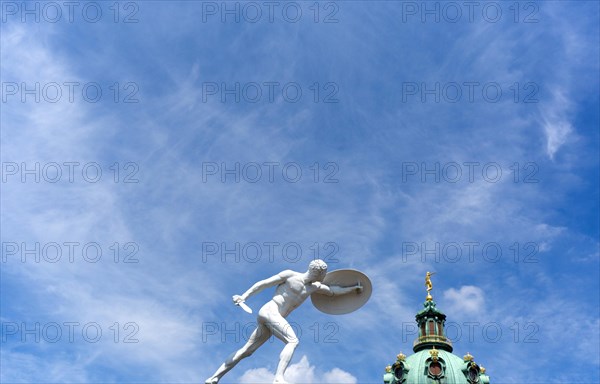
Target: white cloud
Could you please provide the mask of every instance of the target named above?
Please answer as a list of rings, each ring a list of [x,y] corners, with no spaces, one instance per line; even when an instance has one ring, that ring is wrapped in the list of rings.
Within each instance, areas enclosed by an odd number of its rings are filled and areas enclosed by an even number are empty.
[[[558,150],[568,141],[573,131],[573,127],[566,117],[566,114],[569,108],[569,101],[562,90],[556,89],[553,93],[553,98],[551,102],[542,108],[542,123],[546,137],[546,152],[549,157],[553,159]]]
[[[275,375],[265,368],[259,368],[255,369],[251,369],[246,371],[241,377],[239,381],[242,384],[247,384],[272,383]]]
[[[299,362],[295,364],[291,364],[286,371],[285,377],[287,381],[291,383],[308,384],[326,383],[327,384],[357,384],[357,379],[351,374],[338,368],[333,368],[332,370],[319,374],[315,366],[311,365],[307,357],[303,356]],[[259,384],[263,383],[268,384],[272,383],[275,375],[266,368],[258,368],[246,371],[238,381],[242,384]]]
[[[335,368],[330,371],[325,373],[323,376],[323,383],[340,384],[353,384],[357,383],[357,379],[350,374],[338,368]]]
[[[460,316],[462,314],[475,314],[480,312],[483,310],[484,302],[484,295],[483,290],[475,286],[463,286],[457,290],[453,288],[444,291],[443,296],[448,303],[449,307],[447,311],[448,313],[452,313]]]
[[[5,382],[19,382],[23,383],[42,382],[56,382],[67,381],[84,383],[90,380],[89,376],[86,371],[87,365],[91,363],[96,357],[96,355],[86,357],[78,356],[75,358],[66,358],[63,356],[42,357],[27,353],[13,352],[7,353],[3,348],[2,359],[2,366],[4,367],[0,373],[0,381]]]

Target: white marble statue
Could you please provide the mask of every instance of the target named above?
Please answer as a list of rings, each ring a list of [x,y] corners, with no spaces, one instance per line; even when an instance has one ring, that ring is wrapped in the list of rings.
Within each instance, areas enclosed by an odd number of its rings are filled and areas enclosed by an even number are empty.
[[[269,278],[256,283],[242,295],[233,296],[233,303],[245,307],[244,302],[253,295],[269,287],[278,286],[272,299],[259,310],[257,318],[257,327],[254,331],[245,345],[228,357],[212,376],[205,381],[206,384],[215,384],[242,359],[251,355],[273,335],[283,341],[285,345],[281,353],[275,376],[274,383],[280,384],[285,383],[284,374],[299,342],[294,331],[286,319],[288,315],[314,293],[328,296],[343,295],[353,292],[361,293],[364,287],[359,283],[351,287],[329,286],[322,283],[327,273],[327,264],[321,260],[315,260],[310,263],[307,271],[303,273],[287,270],[281,272]]]

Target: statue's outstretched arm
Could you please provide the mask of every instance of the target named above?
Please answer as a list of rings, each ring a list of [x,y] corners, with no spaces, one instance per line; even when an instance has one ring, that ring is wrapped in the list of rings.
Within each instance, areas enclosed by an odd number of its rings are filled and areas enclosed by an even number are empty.
[[[272,286],[278,285],[282,283],[294,273],[294,272],[290,270],[286,270],[281,272],[278,274],[266,279],[257,282],[243,294],[240,296],[234,296],[233,299],[235,303],[246,300],[253,295],[260,292],[265,289]]]
[[[328,286],[321,283],[319,287],[315,292],[321,294],[328,296],[344,295],[353,292],[360,293],[363,289],[362,284],[361,286],[359,282],[357,285],[348,287],[334,286]]]

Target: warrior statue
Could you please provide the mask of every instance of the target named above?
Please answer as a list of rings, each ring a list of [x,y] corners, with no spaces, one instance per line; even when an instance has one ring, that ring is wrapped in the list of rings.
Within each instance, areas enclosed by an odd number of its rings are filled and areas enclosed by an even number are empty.
[[[368,297],[361,299],[362,303],[352,305],[349,309],[347,304],[342,305],[342,311],[327,313],[348,313],[365,303],[370,295],[371,285],[367,277],[358,271],[348,270],[343,270],[347,279],[349,272],[354,273],[353,277],[358,283],[351,286],[328,285],[324,281],[327,274],[327,264],[321,260],[313,260],[305,273],[286,270],[271,277],[256,283],[242,295],[233,295],[233,302],[251,314],[251,309],[244,303],[247,299],[265,289],[273,286],[277,287],[273,298],[259,309],[257,320],[257,326],[245,345],[228,357],[212,376],[205,381],[206,384],[215,384],[241,360],[251,355],[273,335],[283,341],[285,345],[280,355],[279,361],[275,375],[274,383],[280,384],[285,383],[284,374],[297,347],[299,342],[293,329],[285,318],[311,295],[316,306],[322,310],[317,303],[313,294],[328,296],[331,300],[335,296],[346,295],[352,293],[356,296],[366,296],[362,294],[365,284],[367,285]],[[357,274],[365,277],[361,280],[356,278]],[[328,274],[332,275],[340,270]]]

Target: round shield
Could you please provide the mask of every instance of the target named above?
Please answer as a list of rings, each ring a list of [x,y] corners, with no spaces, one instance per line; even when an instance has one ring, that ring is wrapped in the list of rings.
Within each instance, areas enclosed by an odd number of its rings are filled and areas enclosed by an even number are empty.
[[[350,287],[359,284],[363,287],[362,293],[352,292],[342,295],[330,296],[314,293],[310,296],[314,306],[322,312],[329,314],[337,315],[350,313],[362,307],[370,298],[372,291],[372,284],[368,277],[363,273],[357,270],[349,269],[341,269],[327,273],[322,283],[328,286]]]

